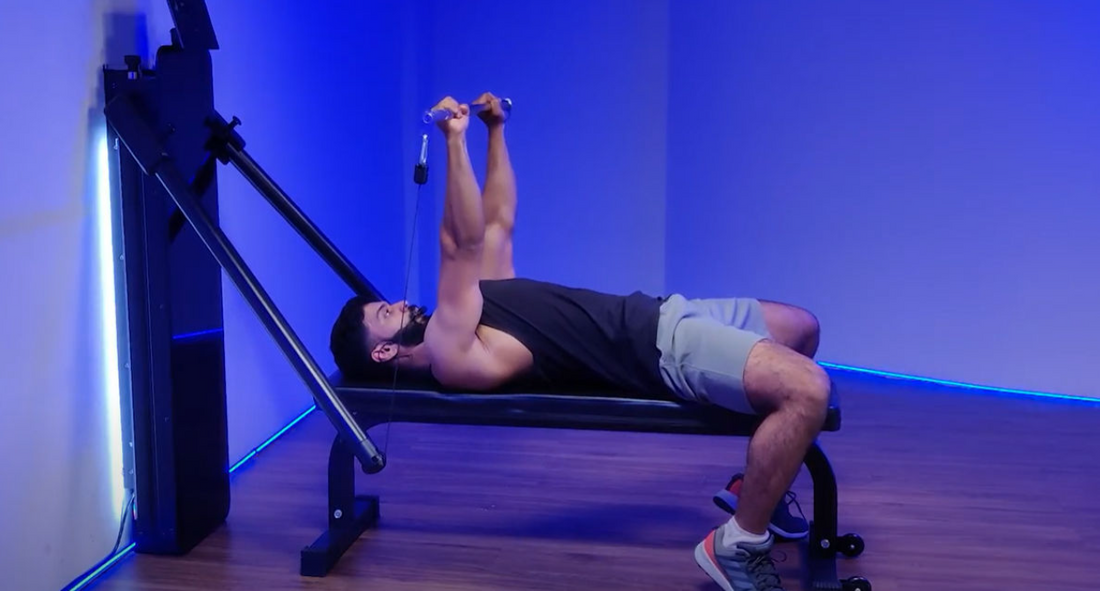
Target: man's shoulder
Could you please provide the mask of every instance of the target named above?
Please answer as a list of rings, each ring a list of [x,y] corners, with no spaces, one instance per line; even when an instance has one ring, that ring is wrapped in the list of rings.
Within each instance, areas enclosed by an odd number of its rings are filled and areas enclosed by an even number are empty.
[[[445,350],[432,356],[431,370],[434,377],[442,385],[447,388],[477,391],[487,391],[497,388],[506,381],[507,376],[495,369],[496,363],[480,351],[481,347],[476,345],[465,351]]]
[[[532,354],[515,337],[498,329],[479,324],[474,341],[467,347],[455,348],[446,343],[431,343],[426,339],[433,376],[447,387],[482,390],[489,390],[498,388],[527,370],[533,362]]]

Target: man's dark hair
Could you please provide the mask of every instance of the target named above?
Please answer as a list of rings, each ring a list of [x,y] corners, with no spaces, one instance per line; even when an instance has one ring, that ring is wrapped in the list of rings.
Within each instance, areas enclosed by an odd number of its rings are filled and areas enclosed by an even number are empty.
[[[364,381],[380,381],[392,376],[393,366],[388,362],[381,363],[373,360],[369,340],[369,332],[364,323],[364,306],[377,300],[366,296],[357,296],[348,300],[343,307],[334,324],[330,338],[330,350],[339,369],[345,378]]]

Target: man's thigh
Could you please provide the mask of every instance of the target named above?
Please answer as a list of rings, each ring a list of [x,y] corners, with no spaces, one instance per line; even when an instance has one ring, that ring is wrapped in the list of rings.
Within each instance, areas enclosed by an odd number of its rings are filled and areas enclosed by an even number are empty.
[[[768,338],[772,337],[767,324],[763,305],[761,301],[753,298],[719,298],[717,299],[700,299],[688,300],[688,306],[696,309],[699,313],[714,319],[724,325],[753,332]]]
[[[674,327],[670,345],[661,355],[661,370],[666,382],[678,396],[691,401],[717,405],[739,413],[756,414],[755,410],[749,402],[745,391],[744,376],[750,353],[757,344],[768,337],[764,334],[738,327],[706,314],[690,314],[679,318]]]

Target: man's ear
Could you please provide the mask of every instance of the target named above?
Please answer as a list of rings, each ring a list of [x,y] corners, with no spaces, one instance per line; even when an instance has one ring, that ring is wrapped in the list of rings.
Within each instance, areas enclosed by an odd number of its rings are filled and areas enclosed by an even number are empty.
[[[371,352],[371,356],[374,362],[383,363],[391,361],[397,354],[398,348],[396,344],[388,341],[384,341],[375,346]]]

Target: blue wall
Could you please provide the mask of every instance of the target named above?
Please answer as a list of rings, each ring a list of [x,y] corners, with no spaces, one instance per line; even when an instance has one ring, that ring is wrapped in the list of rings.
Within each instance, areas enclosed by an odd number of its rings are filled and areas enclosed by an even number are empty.
[[[668,6],[665,1],[635,0],[511,4],[507,9],[451,9],[451,3],[429,0],[425,26],[430,28],[430,63],[420,74],[427,102],[449,94],[469,102],[485,90],[515,99],[515,114],[506,131],[520,192],[515,251],[516,271],[522,275],[617,292],[639,289],[657,293],[664,288],[664,240]],[[426,231],[437,234],[443,196],[444,152],[439,133],[432,129],[434,164]],[[424,240],[421,249],[423,300],[433,302],[438,261],[438,241]],[[481,179],[484,169],[486,137],[482,123],[474,121],[469,134],[472,159]]]
[[[1099,62],[1100,6],[1088,3],[839,2],[803,4],[693,2],[678,5],[671,18],[670,104],[689,107],[669,110],[667,287],[695,294],[745,294],[794,302],[812,308],[825,324],[822,358],[848,364],[990,385],[1100,396],[1094,372],[1100,316],[1090,311],[1100,299],[1100,258],[1095,239],[1100,210]]]
[[[406,178],[401,159],[402,15],[395,4],[346,1],[327,3],[324,11],[311,4],[277,3],[260,10],[251,4],[209,3],[209,8],[222,48],[214,53],[216,103],[224,116],[238,115],[243,122],[240,131],[251,154],[342,250],[384,291],[395,294],[403,276],[404,259],[389,246],[406,242],[402,200]],[[329,329],[349,291],[234,168],[221,168],[219,182],[223,226],[323,369],[335,369],[328,351]],[[313,402],[308,391],[234,287],[225,282],[227,378],[229,392],[231,460],[238,459]]]

